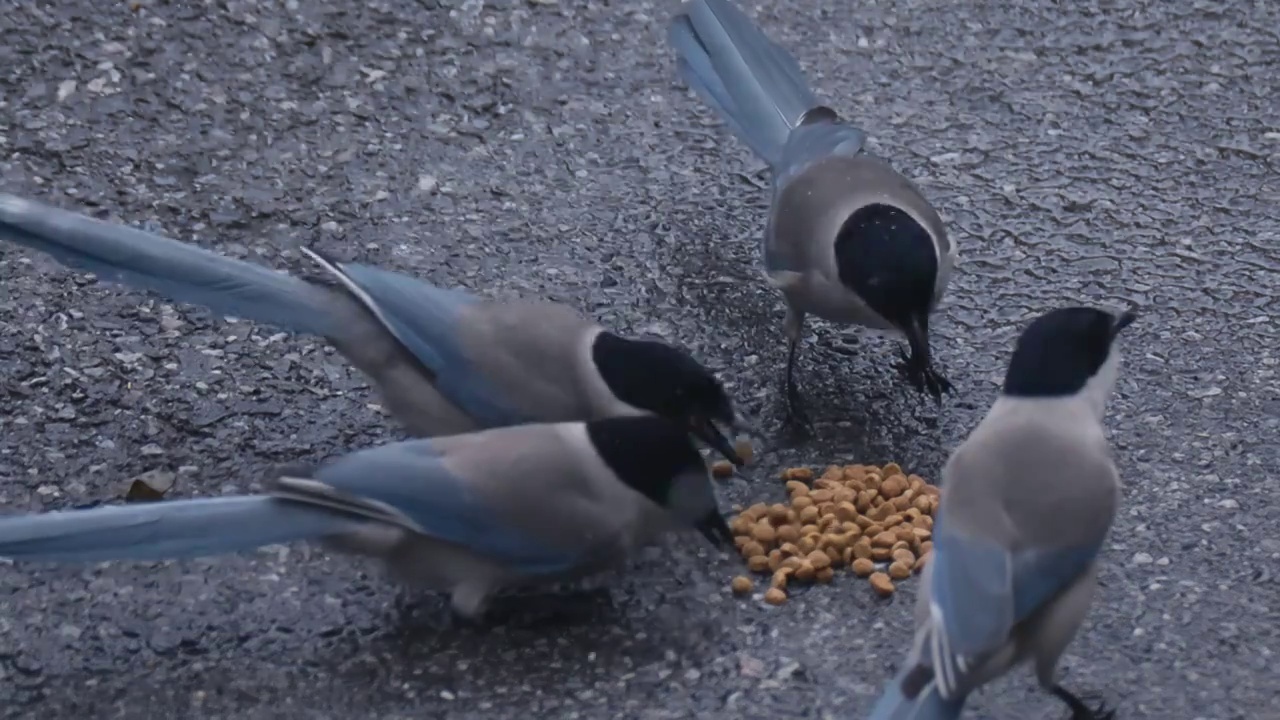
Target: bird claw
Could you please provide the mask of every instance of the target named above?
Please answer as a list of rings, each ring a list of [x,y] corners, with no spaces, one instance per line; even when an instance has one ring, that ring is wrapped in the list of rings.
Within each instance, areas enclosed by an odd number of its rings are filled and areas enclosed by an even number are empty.
[[[896,349],[898,353],[900,361],[893,366],[896,371],[918,391],[924,391],[923,380],[918,373],[914,371],[909,355],[901,346],[897,346]]]
[[[1083,711],[1077,710],[1072,713],[1070,720],[1114,720],[1115,716],[1115,709],[1108,709],[1105,702],[1101,702],[1093,709],[1084,708]]]
[[[936,401],[941,402],[942,395],[950,393],[954,390],[954,385],[945,377],[932,368],[928,368],[925,372],[926,378],[926,382],[929,387],[929,391]]]
[[[857,349],[849,347],[843,344],[833,343],[828,348],[829,351],[849,357],[858,357],[862,354]]]
[[[1099,700],[1096,706],[1091,710],[1089,716],[1084,720],[1114,720],[1116,713],[1116,708],[1108,708],[1107,703],[1103,700]]]
[[[941,403],[942,395],[949,393],[954,390],[954,386],[950,381],[931,366],[919,367],[905,349],[899,345],[897,349],[901,361],[894,367],[918,392],[927,392],[937,403]]]
[[[801,417],[789,418],[787,426],[790,436],[787,442],[792,446],[801,444],[806,442],[814,437],[816,433],[814,427],[809,419],[802,415]]]
[[[805,412],[800,411],[788,415],[786,426],[790,433],[791,437],[790,442],[795,443],[799,443],[807,441],[815,436],[815,429],[813,424]]]
[[[545,626],[550,625],[579,624],[603,612],[613,612],[618,608],[612,593],[608,588],[561,587],[553,589],[540,589],[503,598],[497,609],[502,615],[505,625]]]
[[[1091,709],[1086,702],[1061,686],[1056,684],[1051,690],[1054,695],[1067,704],[1071,712],[1070,720],[1114,720],[1116,713],[1114,708],[1107,708],[1105,701],[1100,701],[1096,707]]]
[[[803,405],[803,400],[794,384],[788,384],[787,393],[787,412],[786,423],[798,441],[814,436],[814,428],[811,420]]]

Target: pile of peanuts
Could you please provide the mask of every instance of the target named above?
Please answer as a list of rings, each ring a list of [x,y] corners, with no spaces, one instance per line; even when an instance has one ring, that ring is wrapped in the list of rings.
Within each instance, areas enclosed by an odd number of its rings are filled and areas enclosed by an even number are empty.
[[[838,568],[849,568],[857,577],[867,577],[876,593],[885,598],[895,592],[894,580],[903,580],[924,567],[932,547],[933,516],[937,509],[941,491],[916,475],[906,475],[895,462],[882,467],[861,465],[829,466],[816,481],[810,468],[789,468],[782,473],[791,503],[757,504],[745,509],[734,507],[739,513],[730,523],[736,545],[753,573],[771,573],[772,579],[763,599],[770,604],[779,605],[787,601],[786,589],[790,581],[830,583]],[[754,584],[748,576],[734,577],[731,587],[737,595],[750,594]],[[887,564],[887,569],[877,572],[877,564]]]

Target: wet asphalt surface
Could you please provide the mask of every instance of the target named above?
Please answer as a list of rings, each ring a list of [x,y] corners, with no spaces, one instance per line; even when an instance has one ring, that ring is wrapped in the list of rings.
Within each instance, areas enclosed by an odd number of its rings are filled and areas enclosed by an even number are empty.
[[[892,342],[813,325],[800,376],[820,422],[817,442],[790,450],[767,438],[751,482],[725,483],[725,503],[782,497],[775,470],[786,463],[895,460],[930,479],[992,400],[1016,330],[1035,312],[1077,302],[1141,307],[1109,422],[1126,489],[1094,612],[1062,663],[1067,686],[1119,705],[1119,718],[1276,718],[1280,640],[1279,350],[1280,286],[1280,12],[1275,4],[1218,2],[950,3],[910,0],[852,5],[828,0],[751,7],[771,34],[796,53],[823,95],[869,130],[875,147],[922,184],[949,222],[963,259],[936,323],[935,352],[960,391],[939,410],[894,383]],[[0,25],[0,189],[135,223],[271,266],[301,270],[297,242],[497,297],[540,295],[566,301],[623,331],[655,333],[689,346],[716,369],[771,435],[779,426],[780,304],[755,269],[765,198],[760,167],[676,80],[662,27],[675,3],[320,1],[185,3],[6,2]],[[529,601],[480,629],[444,622],[438,599],[409,597],[369,565],[301,546],[181,563],[0,567],[0,711],[4,717],[193,718],[861,717],[905,650],[914,579],[886,602],[849,576],[774,608],[726,592],[741,563],[684,538],[648,552],[586,599]],[[0,244],[0,508],[18,513],[118,500],[128,479],[153,470],[177,475],[176,497],[250,491],[280,463],[309,462],[402,436],[362,379],[319,340],[221,318],[67,272],[46,258]],[[1015,720],[1066,715],[1022,672],[975,697],[969,717]]]

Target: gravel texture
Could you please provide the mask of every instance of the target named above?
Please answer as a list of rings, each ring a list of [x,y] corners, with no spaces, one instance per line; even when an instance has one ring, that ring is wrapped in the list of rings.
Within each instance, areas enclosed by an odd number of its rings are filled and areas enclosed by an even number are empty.
[[[1280,284],[1280,9],[1272,2],[1093,0],[1078,3],[788,2],[750,4],[773,37],[795,51],[820,91],[869,130],[876,148],[922,184],[947,218],[964,257],[935,326],[937,357],[961,391],[939,410],[895,384],[890,342],[815,325],[800,379],[818,408],[819,440],[797,449],[766,441],[754,480],[726,483],[727,501],[783,497],[776,468],[801,461],[896,461],[930,479],[992,400],[1016,330],[1032,315],[1061,303],[1137,304],[1142,310],[1109,420],[1126,489],[1096,608],[1062,664],[1068,686],[1119,704],[1119,719],[1221,720],[1275,717],[1280,645],[1280,485],[1277,469]],[[447,0],[146,2],[4,1],[0,31],[0,189],[135,223],[275,267],[301,269],[297,242],[497,297],[539,295],[565,300],[623,331],[654,333],[688,345],[721,372],[741,402],[771,432],[779,426],[781,301],[763,285],[756,263],[765,200],[759,166],[677,81],[663,29],[675,3]],[[849,576],[775,609],[726,591],[741,563],[684,538],[647,553],[593,597],[532,602],[482,629],[442,622],[438,599],[413,601],[370,566],[301,546],[184,563],[0,567],[0,714],[7,718],[687,718],[860,718],[905,651],[915,580],[886,602]],[[279,463],[316,460],[400,435],[362,379],[319,340],[221,318],[64,271],[49,259],[0,244],[0,508],[17,513],[112,501],[141,473],[174,473],[173,497],[251,491]],[[1066,714],[1022,672],[975,697],[968,717],[1019,720]],[[858,348],[853,357],[830,350],[837,340]]]

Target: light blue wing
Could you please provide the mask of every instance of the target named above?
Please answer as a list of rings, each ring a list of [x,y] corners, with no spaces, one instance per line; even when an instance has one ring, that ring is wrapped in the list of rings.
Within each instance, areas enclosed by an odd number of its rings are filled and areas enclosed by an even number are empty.
[[[1050,549],[1029,549],[1013,552],[992,541],[955,532],[941,516],[935,528],[931,575],[931,627],[930,647],[926,650],[943,696],[951,697],[957,688],[963,686],[966,672],[978,664],[984,656],[999,649],[1007,640],[1014,626],[1032,615],[1085,571],[1101,549],[1101,543]]]
[[[434,376],[435,389],[484,428],[499,427],[528,423],[537,420],[516,410],[514,405],[505,401],[497,385],[484,376],[467,352],[463,337],[468,331],[467,312],[479,306],[480,298],[462,291],[438,287],[413,277],[361,264],[336,262],[308,248],[308,253],[342,281],[370,310],[409,352]]]
[[[556,547],[503,522],[504,514],[494,507],[466,479],[455,474],[446,466],[431,440],[422,439],[394,443],[347,455],[320,469],[314,479],[339,492],[336,497],[318,489],[311,495],[303,480],[302,493],[286,492],[288,497],[334,507],[349,505],[366,508],[364,515],[379,516],[376,506],[381,505],[388,511],[402,515],[407,524],[423,534],[464,547],[528,574],[556,573],[575,567],[583,558],[581,547],[569,549]],[[285,490],[299,490],[299,485],[283,481]]]
[[[842,122],[815,122],[797,127],[791,133],[774,170],[774,188],[781,188],[814,163],[832,156],[851,157],[864,151],[867,133],[856,127]]]

